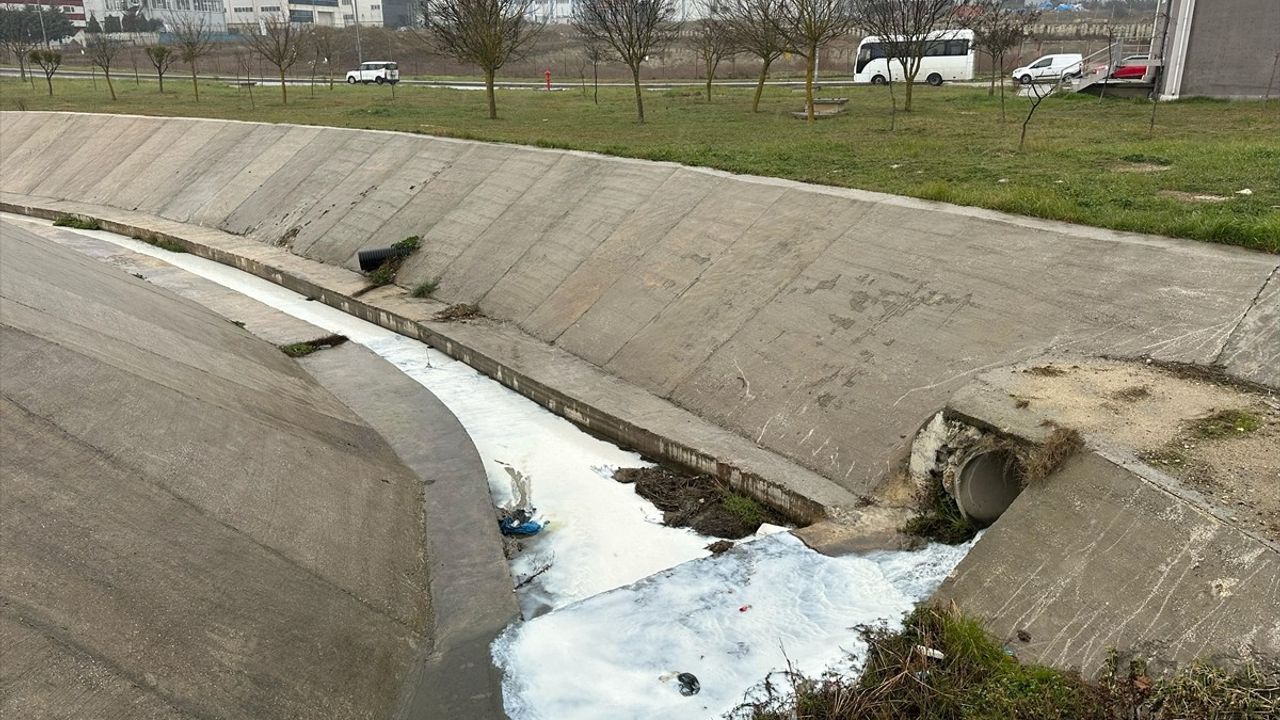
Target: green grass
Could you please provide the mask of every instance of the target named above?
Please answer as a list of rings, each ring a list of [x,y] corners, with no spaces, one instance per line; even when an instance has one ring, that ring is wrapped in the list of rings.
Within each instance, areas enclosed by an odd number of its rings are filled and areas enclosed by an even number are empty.
[[[1191,433],[1197,437],[1209,439],[1229,437],[1256,431],[1262,422],[1257,415],[1246,410],[1234,409],[1216,411],[1207,417],[1197,419],[1192,422],[1190,427]]]
[[[411,296],[415,298],[426,298],[431,296],[439,286],[438,280],[429,280],[417,284],[411,291]]]
[[[1076,96],[1048,98],[1031,124],[1025,151],[1017,151],[1018,125],[1027,101],[1008,97],[1008,118],[1002,122],[999,101],[977,87],[916,88],[914,112],[898,114],[897,129],[889,132],[888,94],[881,88],[840,88],[838,93],[851,99],[844,114],[809,127],[788,114],[802,106],[801,93],[783,88],[767,88],[759,114],[749,112],[749,89],[720,89],[713,103],[684,88],[645,92],[647,124],[636,124],[630,89],[601,87],[599,106],[576,88],[554,93],[499,89],[499,121],[485,120],[483,92],[401,86],[393,99],[388,88],[340,85],[336,89],[291,87],[289,106],[281,105],[278,88],[256,88],[251,106],[248,91],[205,81],[200,103],[194,101],[189,83],[170,82],[163,97],[152,84],[118,83],[119,102],[111,102],[103,83],[55,79],[54,97],[9,78],[0,82],[0,107],[213,117],[392,130],[598,152],[888,192],[1117,229],[1156,233],[1280,252],[1280,103],[1187,100],[1159,105],[1154,133],[1148,136],[1149,102]],[[1220,203],[1188,202],[1167,192],[1227,197]]]
[[[766,699],[741,706],[735,716],[763,720],[792,720],[797,717],[830,720],[1088,720],[1218,718],[1222,720],[1273,717],[1280,711],[1280,675],[1275,667],[1245,663],[1233,671],[1204,663],[1188,664],[1167,677],[1151,678],[1142,661],[1123,662],[1113,651],[1095,681],[1047,667],[1022,663],[1015,657],[1020,641],[1006,647],[987,632],[979,621],[952,609],[924,606],[907,617],[900,631],[864,627],[863,636],[868,648],[865,669],[858,679],[831,674],[818,678],[787,672],[791,693],[772,691]]]
[[[52,224],[59,227],[67,227],[85,230],[100,230],[100,225],[97,219],[90,217],[83,217],[75,215],[64,214],[56,217]]]
[[[289,344],[279,346],[281,351],[285,354],[291,357],[303,357],[315,352],[319,349],[317,345],[309,342],[302,342]]]
[[[730,492],[725,494],[721,499],[722,507],[737,519],[745,526],[752,526],[757,527],[768,518],[765,510],[758,501],[748,496]]]

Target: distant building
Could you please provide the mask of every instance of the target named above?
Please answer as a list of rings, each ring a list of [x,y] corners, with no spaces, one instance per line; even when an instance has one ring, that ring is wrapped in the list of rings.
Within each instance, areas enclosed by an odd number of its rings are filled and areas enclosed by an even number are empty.
[[[7,9],[20,9],[30,6],[43,6],[49,9],[60,9],[71,20],[74,27],[79,31],[85,27],[87,20],[85,0],[28,0],[23,2],[0,2],[0,7]]]
[[[411,27],[418,24],[416,17],[418,10],[418,3],[414,0],[383,0],[381,8],[384,26],[391,28]]]
[[[226,8],[223,0],[82,0],[86,13],[103,23],[108,15],[120,18],[131,11],[142,15],[151,20],[158,20],[170,31],[177,18],[189,18],[199,20],[214,34],[226,33]]]
[[[1165,58],[1159,82],[1161,99],[1197,96],[1239,99],[1255,99],[1265,97],[1270,86],[1272,97],[1280,96],[1280,13],[1280,0],[1162,0],[1157,12],[1152,56]]]
[[[299,0],[226,0],[230,3],[226,16],[227,25],[233,27],[243,27],[257,24],[261,19],[286,14],[294,23],[338,27],[355,26],[358,14],[359,24],[363,26],[383,26],[382,0]]]

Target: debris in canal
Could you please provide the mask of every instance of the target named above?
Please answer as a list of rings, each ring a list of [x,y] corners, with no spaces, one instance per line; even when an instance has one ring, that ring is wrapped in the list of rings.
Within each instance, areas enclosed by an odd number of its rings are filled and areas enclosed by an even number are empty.
[[[619,468],[612,476],[619,483],[634,485],[637,494],[653,503],[663,514],[663,524],[672,527],[690,527],[702,534],[722,538],[739,539],[754,535],[763,524],[781,525],[786,522],[780,515],[751,498],[731,491],[720,482],[708,476],[683,474],[661,467]],[[707,549],[718,553],[713,544]]]
[[[448,306],[444,309],[437,312],[433,317],[434,321],[447,322],[461,321],[482,316],[477,305],[466,303],[459,303]]]

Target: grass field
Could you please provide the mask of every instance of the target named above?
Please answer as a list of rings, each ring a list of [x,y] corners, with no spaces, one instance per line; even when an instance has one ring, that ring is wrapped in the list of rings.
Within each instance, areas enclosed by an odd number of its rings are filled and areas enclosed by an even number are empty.
[[[290,104],[281,105],[279,88],[238,89],[223,83],[203,82],[200,103],[195,103],[189,78],[174,73],[161,96],[153,83],[116,79],[117,102],[110,101],[104,81],[55,80],[52,99],[38,81],[34,89],[8,77],[0,82],[0,108],[198,116],[392,130],[592,151],[895,193],[1078,223],[1245,246],[1280,253],[1280,102],[1179,101],[1158,106],[1154,133],[1148,134],[1151,104],[1140,101],[1073,96],[1047,98],[1031,124],[1025,150],[1018,151],[1019,126],[1028,101],[1009,96],[1007,121],[1001,119],[1000,101],[977,87],[916,88],[914,113],[898,113],[896,130],[890,132],[888,96],[883,88],[842,88],[836,92],[851,99],[844,114],[809,127],[788,114],[802,105],[800,92],[768,88],[759,114],[751,114],[749,89],[722,89],[710,104],[693,88],[645,91],[647,124],[636,124],[630,88],[601,88],[599,105],[592,103],[590,88],[568,87],[563,91],[499,90],[499,121],[486,121],[483,92],[401,86],[393,95],[387,87],[290,87]]]

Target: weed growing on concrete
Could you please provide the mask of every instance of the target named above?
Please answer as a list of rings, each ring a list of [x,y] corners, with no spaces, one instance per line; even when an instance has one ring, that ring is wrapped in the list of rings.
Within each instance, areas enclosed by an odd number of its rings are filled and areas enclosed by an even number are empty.
[[[979,529],[977,525],[961,513],[954,499],[944,489],[940,481],[930,480],[917,497],[918,514],[910,519],[902,528],[902,533],[952,545],[966,542],[974,537]]]
[[[347,337],[340,335],[331,335],[319,339],[303,342],[293,343],[279,346],[280,351],[291,357],[304,357],[317,351],[337,346],[347,341]]]
[[[54,226],[86,230],[100,230],[101,228],[99,221],[91,217],[85,217],[68,214],[57,215],[53,222]]]
[[[439,283],[438,279],[421,282],[411,290],[411,296],[415,298],[425,298],[429,297],[435,292],[438,287]]]
[[[1020,454],[1020,458],[1023,468],[1023,484],[1026,485],[1044,480],[1084,447],[1085,443],[1081,434],[1074,428],[1056,427],[1044,441]]]
[[[318,347],[309,342],[299,342],[280,346],[280,350],[285,354],[291,357],[303,357],[317,351]]]
[[[374,286],[383,286],[393,283],[400,264],[399,259],[385,261],[376,269],[369,273],[367,277]]]
[[[154,246],[167,251],[175,253],[183,253],[187,252],[185,247],[173,240],[163,237],[158,237],[149,243]]]
[[[1142,661],[1122,662],[1113,651],[1096,683],[1077,674],[1019,662],[1011,649],[986,632],[980,622],[952,608],[923,606],[907,617],[901,630],[861,628],[868,650],[863,674],[858,678],[829,675],[811,679],[791,669],[782,672],[789,690],[779,692],[770,680],[765,683],[766,698],[739,705],[731,717],[758,720],[821,718],[825,720],[896,720],[904,717],[925,720],[1091,720],[1213,718],[1240,720],[1276,717],[1280,709],[1280,671],[1250,663],[1232,671],[1202,663],[1186,666],[1167,678],[1153,680]]]
[[[417,235],[406,237],[406,238],[393,244],[393,247],[399,250],[404,250],[410,253],[416,252],[419,248],[421,243],[421,238]]]
[[[1197,419],[1192,422],[1190,427],[1191,433],[1197,437],[1208,439],[1224,438],[1255,431],[1260,427],[1261,421],[1257,415],[1246,410],[1238,409],[1227,409],[1215,412],[1206,417]]]
[[[394,283],[397,274],[405,258],[417,251],[420,247],[421,239],[417,236],[410,236],[393,244],[392,249],[399,250],[400,254],[387,259],[376,269],[368,273],[367,277],[371,283],[371,287],[378,287]]]

